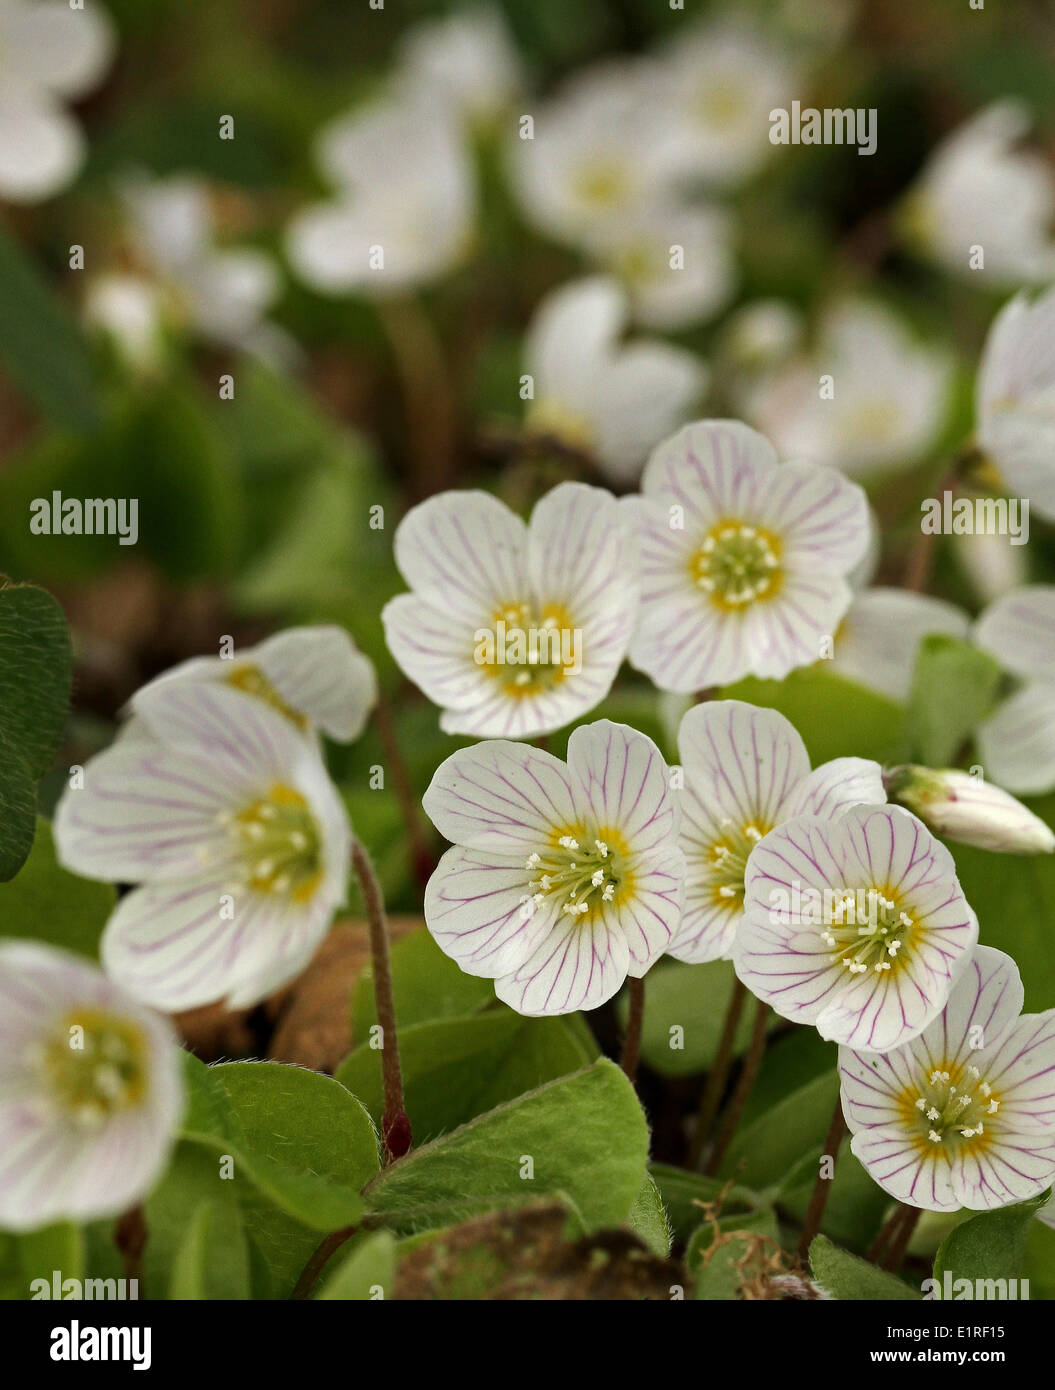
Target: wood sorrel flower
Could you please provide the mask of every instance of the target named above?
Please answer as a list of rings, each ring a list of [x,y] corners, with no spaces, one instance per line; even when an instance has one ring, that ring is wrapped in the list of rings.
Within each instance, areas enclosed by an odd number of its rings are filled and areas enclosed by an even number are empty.
[[[116,44],[112,22],[102,6],[73,7],[58,1],[0,0],[0,52],[4,53],[0,75],[0,199],[29,203],[53,196],[71,181],[84,161],[85,143],[79,123],[64,110],[64,101],[79,101],[98,84],[112,61]]]
[[[879,475],[918,460],[928,450],[947,413],[951,381],[951,360],[945,351],[917,343],[897,316],[883,306],[863,298],[847,298],[828,311],[820,324],[816,349],[766,375],[748,397],[748,415],[776,445],[781,455],[838,468],[852,476]],[[818,391],[818,378],[832,372],[839,388],[832,398],[823,397]]]
[[[59,1220],[88,1221],[125,1210],[147,1194],[164,1167],[184,1106],[176,1036],[167,1021],[143,1008],[94,966],[65,952],[38,943],[9,941],[0,943],[0,1227],[24,1231]]]
[[[1016,296],[997,316],[989,332],[979,370],[976,394],[977,443],[986,458],[996,466],[1010,492],[1028,499],[1035,510],[1048,519],[1055,519],[1055,287],[1031,302],[1026,295]]]
[[[682,821],[680,842],[686,858],[686,900],[681,926],[667,952],[681,960],[692,963],[731,958],[737,929],[743,914],[745,872],[751,851],[773,827],[802,814],[831,820],[853,805],[885,803],[881,766],[872,760],[845,757],[832,760],[811,771],[809,756],[799,733],[782,714],[738,701],[719,701],[695,706],[686,713],[679,728],[678,745],[685,783],[681,796]]]
[[[909,765],[890,770],[885,779],[891,801],[905,806],[937,834],[956,841],[999,852],[1025,854],[1050,853],[1055,847],[1055,834],[1047,824],[1011,795],[980,777],[955,769],[938,770]]]
[[[1020,1016],[1024,993],[1016,962],[1001,951],[979,945],[941,1012],[917,1038],[881,1056],[839,1047],[843,1112],[852,1135],[852,1151],[879,1185],[898,1200],[927,1210],[988,1209],[1022,1201],[1043,1191],[1055,1177],[1055,1011]]]
[[[635,481],[650,450],[688,417],[706,385],[707,370],[692,354],[663,341],[640,338],[625,344],[620,341],[630,310],[629,296],[615,279],[599,275],[558,288],[541,302],[526,335],[525,362],[534,383],[534,398],[526,417],[527,429],[593,454],[603,472],[620,484]]]
[[[107,971],[136,997],[165,1010],[183,1009],[224,998],[231,1007],[248,1007],[299,973],[317,947],[346,891],[349,836],[347,816],[314,744],[266,703],[219,683],[175,680],[160,683],[136,698],[134,728],[84,766],[82,787],[72,783],[61,798],[54,822],[60,862],[87,877],[143,885],[122,898],[103,932],[102,955]]]
[[[756,845],[747,867],[744,916],[735,937],[734,960],[738,978],[784,1017],[816,1026],[821,1036],[868,1052],[887,1052],[919,1034],[942,1009],[977,940],[978,923],[960,888],[951,854],[916,818],[898,807],[854,807],[832,822],[805,815],[779,826]]]
[[[389,601],[382,614],[388,646],[402,669],[443,711],[439,724],[448,733],[525,738],[557,729],[591,709],[607,693],[627,649],[636,609],[637,579],[633,540],[615,501],[605,490],[568,482],[555,488],[536,505],[529,526],[497,499],[481,491],[445,492],[413,508],[398,526],[395,541],[396,563],[413,591]]]
[[[453,753],[438,769],[422,803],[428,815],[455,847],[447,851],[428,884],[425,897],[425,921],[440,946],[466,973],[494,979],[496,994],[523,1015],[557,1014],[597,1007],[616,993],[628,975],[640,978],[667,948],[680,919],[685,861],[677,844],[678,810],[665,763],[651,739],[623,725],[602,720],[575,730],[569,738],[567,763],[537,748],[495,740]]]
[[[991,604],[980,616],[973,632],[975,643],[993,655],[1021,684],[976,731],[976,742],[986,777],[1019,794],[1043,793],[1055,786],[1055,586],[1031,585],[1012,591]]]
[[[846,577],[864,554],[870,540],[867,502],[860,488],[832,470],[796,463],[779,464],[767,439],[737,421],[707,421],[689,425],[654,451],[644,472],[641,497],[622,502],[638,528],[641,546],[641,603],[629,659],[662,689],[686,694],[749,675],[782,678],[797,666],[810,664],[821,655],[821,639],[834,633],[852,598]]]
[[[335,740],[348,741],[359,736],[377,699],[377,681],[372,663],[360,652],[346,630],[332,624],[288,629],[271,636],[257,646],[233,653],[230,657],[192,658],[169,670],[137,692],[130,703],[132,711],[161,684],[177,681],[216,681],[259,699],[304,731],[315,726]]]

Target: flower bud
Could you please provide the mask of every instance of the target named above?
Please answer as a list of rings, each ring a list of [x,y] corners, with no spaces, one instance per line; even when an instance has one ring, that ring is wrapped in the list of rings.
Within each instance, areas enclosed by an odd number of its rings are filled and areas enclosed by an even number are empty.
[[[977,776],[953,769],[937,770],[909,765],[888,772],[884,780],[890,800],[911,811],[938,835],[965,844],[1005,853],[1032,854],[1052,851],[1055,847],[1055,834],[1047,824],[1009,793]]]

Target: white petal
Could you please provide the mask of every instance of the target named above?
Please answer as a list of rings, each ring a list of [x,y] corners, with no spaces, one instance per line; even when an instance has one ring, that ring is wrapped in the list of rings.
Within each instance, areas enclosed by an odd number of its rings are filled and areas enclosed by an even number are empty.
[[[516,970],[551,932],[557,912],[554,904],[548,901],[533,910],[528,902],[530,876],[519,856],[499,855],[491,850],[465,849],[459,846],[446,851],[425,889],[424,910],[426,924],[442,950],[459,964],[466,974],[495,979]]]
[[[851,1150],[881,1187],[899,1201],[931,1211],[956,1211],[963,1205],[953,1187],[950,1165],[943,1152],[921,1150],[915,1140],[907,1138],[902,1128],[895,1126],[879,1126],[856,1133],[851,1140]]]
[[[705,834],[721,835],[721,823],[727,817],[737,822],[738,829],[750,823],[765,833],[787,815],[784,808],[792,804],[796,788],[809,773],[809,757],[800,735],[791,723],[780,713],[734,700],[708,701],[689,710],[683,719],[678,734],[679,754],[685,777],[682,805],[684,819]]]
[[[494,621],[497,608],[526,598],[527,527],[515,514],[490,494],[472,490],[442,493],[412,508],[399,524],[394,544],[397,565],[409,586],[432,607],[464,618],[474,627]]]
[[[377,682],[372,663],[361,653],[345,630],[335,626],[293,628],[274,635],[253,651],[253,659],[286,703],[303,714],[333,739],[347,741],[359,737],[377,699]]]
[[[232,893],[231,882],[220,879],[186,884],[153,884],[123,896],[105,929],[101,949],[106,971],[134,996],[159,1009],[171,1012],[211,1003],[235,993],[246,1003],[244,981],[259,976],[277,960],[300,960],[317,946],[329,926],[333,906],[320,892],[304,907],[280,895],[246,891],[233,898],[233,916],[220,915],[231,909],[224,896]]]
[[[603,839],[608,831],[613,840],[622,840],[632,855],[645,855],[661,846],[674,846],[679,822],[679,807],[670,786],[669,771],[653,740],[629,727],[605,719],[574,729],[568,741],[568,765],[581,791],[575,798],[581,809],[591,815]]]
[[[34,4],[6,3],[0,16],[0,45],[17,76],[28,83],[43,86],[62,96],[76,98],[83,96],[99,82],[112,60],[115,44],[113,27],[108,14],[100,5],[74,9],[64,0],[34,0]]]
[[[1055,787],[1055,682],[1048,684],[1035,683],[1014,693],[976,730],[976,742],[987,779],[1017,794],[1044,793]]]
[[[585,923],[562,914],[531,954],[517,969],[495,980],[496,995],[520,1013],[529,1016],[554,1015],[595,1008],[612,997],[624,982],[628,971],[629,957],[626,936],[608,918],[591,914]]]
[[[1010,672],[1019,676],[1055,682],[1055,585],[1032,585],[1011,592],[990,605],[976,622],[973,635],[975,642],[995,657]]]
[[[126,883],[155,878],[181,878],[201,872],[205,856],[219,853],[220,815],[231,806],[231,790],[205,759],[191,759],[172,752],[148,738],[142,722],[136,724],[143,736],[125,746],[123,740],[86,763],[83,789],[67,788],[55,813],[54,832],[58,857],[63,866],[88,877]]]
[[[760,496],[758,509],[751,519],[762,523],[780,537],[783,545],[783,566],[788,569],[804,568],[811,573],[848,574],[863,557],[868,547],[870,531],[869,507],[863,490],[839,472],[803,463],[788,462],[770,473]]]
[[[786,815],[808,815],[826,819],[835,819],[855,805],[881,805],[887,801],[881,766],[872,760],[849,757],[830,760],[807,775],[797,788]]]
[[[456,844],[516,856],[522,860],[552,842],[555,832],[564,833],[577,822],[573,781],[569,768],[559,759],[544,750],[495,739],[455,752],[439,766],[423,799],[423,808],[442,835]]]
[[[736,420],[710,420],[688,425],[653,451],[642,479],[642,492],[667,504],[674,501],[685,506],[685,528],[690,531],[695,527],[705,529],[718,519],[755,516],[763,478],[776,467],[776,451],[765,437]]]
[[[84,157],[84,141],[78,124],[62,110],[46,92],[9,82],[0,89],[0,197],[13,202],[33,202],[50,197],[70,183],[80,168]]]
[[[876,587],[865,590],[856,597],[834,635],[834,656],[830,668],[859,683],[901,702],[907,700],[911,687],[917,651],[923,638],[933,632],[966,638],[970,620],[965,611],[944,601],[898,589]]]

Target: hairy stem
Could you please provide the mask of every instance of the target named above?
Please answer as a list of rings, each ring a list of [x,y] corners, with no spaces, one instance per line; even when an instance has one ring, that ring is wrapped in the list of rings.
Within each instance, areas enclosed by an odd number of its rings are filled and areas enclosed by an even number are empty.
[[[821,1158],[831,1158],[832,1166],[831,1176],[824,1176],[822,1168],[818,1173],[800,1237],[798,1249],[799,1256],[804,1260],[808,1257],[810,1245],[820,1229],[828,1198],[834,1178],[839,1149],[847,1128],[843,1114],[840,1095],[837,1100],[828,1132],[824,1141]]]
[[[382,1131],[386,1163],[402,1156],[410,1149],[412,1141],[410,1123],[405,1108],[392,984],[387,923],[381,888],[369,856],[358,840],[353,840],[351,856],[353,866],[362,890],[369,933],[374,987],[378,1019],[382,1032],[381,1054],[384,1096]]]
[[[396,796],[399,804],[410,847],[413,870],[419,889],[424,890],[434,866],[421,821],[420,803],[415,793],[387,706],[380,699],[373,713],[374,724],[383,747],[385,756],[391,768]]]
[[[731,1098],[723,1117],[705,1169],[706,1175],[715,1175],[738,1125],[760,1069],[765,1050],[767,1025],[770,1011],[768,1003],[757,999],[753,1031],[747,1054]]]
[[[690,1150],[690,1167],[697,1169],[713,1126],[727,1082],[732,1060],[735,1039],[748,994],[747,989],[738,978],[734,978],[733,988],[729,998],[717,1051],[708,1075]]]
[[[640,1055],[645,996],[645,979],[631,977],[629,981],[630,991],[629,1012],[621,1059],[621,1067],[631,1084],[635,1081]]]
[[[326,1264],[338,1248],[346,1242],[359,1229],[353,1225],[330,1233],[324,1237],[306,1264],[290,1296],[290,1300],[302,1300],[308,1298]]]

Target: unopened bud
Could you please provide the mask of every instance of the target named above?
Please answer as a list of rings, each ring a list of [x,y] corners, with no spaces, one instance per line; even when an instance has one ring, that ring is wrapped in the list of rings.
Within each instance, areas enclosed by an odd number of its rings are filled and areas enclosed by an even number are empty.
[[[962,843],[994,851],[1019,854],[1049,853],[1055,848],[1055,834],[1049,826],[1014,797],[980,777],[956,770],[936,770],[910,765],[888,771],[884,779],[890,800],[907,808],[938,835]]]

